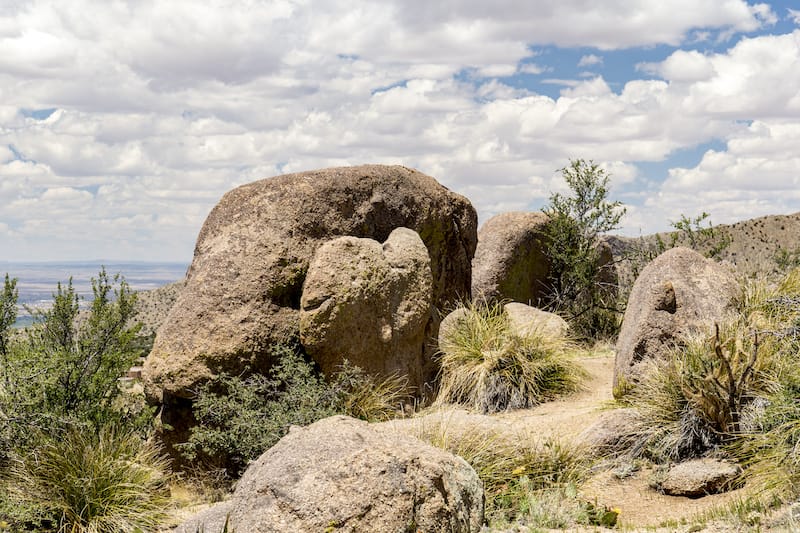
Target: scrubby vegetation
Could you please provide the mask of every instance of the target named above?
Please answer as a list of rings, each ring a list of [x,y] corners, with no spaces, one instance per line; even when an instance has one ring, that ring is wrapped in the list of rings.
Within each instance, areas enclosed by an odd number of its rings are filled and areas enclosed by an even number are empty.
[[[22,505],[55,526],[76,533],[131,532],[154,530],[166,515],[169,499],[169,470],[167,461],[152,442],[144,441],[134,431],[105,426],[96,434],[72,427],[61,435],[38,435],[36,448],[13,453],[7,472],[7,488],[13,501]]]
[[[546,307],[566,316],[575,331],[586,338],[613,337],[618,329],[620,309],[618,304],[616,282],[605,278],[604,269],[610,268],[610,258],[603,258],[600,248],[599,236],[618,228],[625,209],[620,202],[608,202],[608,174],[594,162],[576,159],[560,171],[570,189],[571,195],[551,194],[549,205],[542,210],[551,218],[546,229],[547,248],[546,253],[550,263],[549,288],[550,293]]]
[[[35,324],[25,332],[15,331],[17,282],[7,276],[0,297],[0,531],[132,532],[157,530],[175,501],[176,478],[154,440],[155,413],[145,405],[141,392],[130,392],[118,380],[149,349],[153,334],[135,323],[136,298],[125,281],[102,270],[94,281],[91,305],[83,307],[70,281],[57,287],[51,309],[35,313]],[[736,317],[716,317],[719,325],[708,334],[691,336],[665,360],[656,361],[620,402],[639,414],[623,436],[625,461],[664,465],[704,456],[724,457],[743,466],[743,478],[757,496],[741,504],[742,515],[767,510],[774,502],[797,502],[800,492],[800,268],[776,282],[745,280]],[[625,211],[620,203],[608,201],[608,175],[592,161],[574,160],[562,172],[571,193],[550,196],[547,254],[551,264],[549,308],[568,319],[572,336],[515,332],[501,303],[466,302],[439,346],[441,371],[436,387],[435,408],[450,403],[481,414],[531,407],[579,391],[585,372],[575,356],[585,342],[614,338],[626,301],[625,280],[606,276],[600,244],[602,234],[617,227]],[[240,476],[248,464],[284,436],[292,425],[305,425],[337,413],[380,422],[408,412],[409,392],[402,378],[377,379],[348,364],[326,379],[295,346],[273,345],[274,366],[266,373],[220,374],[196,390],[193,405],[196,422],[188,442],[178,446],[192,470],[220,473],[220,486]],[[420,422],[416,432],[421,439],[461,456],[474,467],[485,486],[487,519],[492,526],[524,525],[530,528],[570,528],[578,525],[614,527],[621,512],[583,497],[580,486],[598,467],[587,450],[566,440],[518,437],[476,427],[454,431],[442,423]],[[682,215],[673,229],[625,258],[635,276],[656,254],[683,243],[718,258],[731,243],[729,234],[715,230],[705,213],[693,219]],[[797,251],[783,251],[774,259],[784,270],[797,267]]]
[[[245,467],[284,436],[292,425],[303,426],[336,414],[345,414],[368,421],[384,420],[396,416],[409,396],[405,380],[395,377],[380,379],[367,375],[360,369],[346,363],[331,379],[325,380],[298,351],[287,345],[278,345],[272,348],[276,363],[266,375],[254,374],[245,377],[222,374],[211,380],[198,391],[194,404],[194,411],[198,424],[193,428],[189,442],[181,446],[186,457],[191,460],[201,458],[224,466],[234,479],[241,474]]]
[[[522,523],[532,527],[565,528],[576,524],[613,526],[619,511],[595,505],[579,496],[576,486],[589,476],[591,464],[588,453],[570,444],[553,440],[538,442],[525,437],[512,438],[480,427],[452,428],[445,419],[434,422],[422,422],[415,427],[415,435],[426,442],[462,457],[473,467],[484,484],[487,520],[496,528],[515,523]]]
[[[0,518],[19,527],[94,532],[135,532],[155,523],[164,511],[164,498],[155,487],[163,488],[168,478],[166,466],[147,438],[152,413],[140,403],[129,402],[117,380],[142,354],[142,345],[136,342],[137,326],[129,326],[135,298],[124,279],[110,278],[103,269],[92,283],[94,297],[87,312],[80,313],[79,299],[70,281],[66,286],[58,285],[52,308],[35,314],[36,324],[23,333],[10,330],[16,317],[17,283],[6,276],[0,306],[0,469]]]
[[[464,312],[441,340],[440,351],[441,370],[437,403],[452,403],[466,406],[483,413],[491,413],[508,409],[527,408],[578,389],[583,371],[572,358],[577,346],[566,338],[537,333],[523,336],[514,332],[502,305],[478,302],[460,308]]]
[[[634,428],[632,453],[646,456],[659,464],[712,454],[728,458],[744,466],[744,479],[767,503],[776,500],[793,501],[800,497],[800,405],[797,400],[800,396],[800,269],[796,269],[774,285],[762,280],[745,282],[738,316],[719,325],[711,335],[690,338],[684,347],[675,349],[666,361],[655,363],[645,378],[623,401],[639,410],[640,421]]]

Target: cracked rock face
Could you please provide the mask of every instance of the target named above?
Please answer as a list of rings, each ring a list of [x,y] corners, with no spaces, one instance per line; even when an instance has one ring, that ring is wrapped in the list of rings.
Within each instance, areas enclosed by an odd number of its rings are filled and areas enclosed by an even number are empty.
[[[198,531],[221,531],[228,516],[230,530],[260,533],[283,531],[327,531],[393,533],[411,531],[466,533],[480,531],[483,522],[484,500],[482,484],[476,473],[463,459],[409,436],[391,431],[381,431],[366,423],[342,415],[322,420],[304,428],[296,427],[248,468],[230,499],[195,516],[177,528],[174,533],[194,533]]]
[[[327,242],[318,249],[309,265],[300,304],[300,339],[304,347],[325,373],[335,372],[345,359],[369,373],[386,376],[396,374],[408,377],[410,386],[419,387],[434,375],[431,350],[427,345],[426,330],[432,318],[432,276],[427,248],[416,232],[406,228],[397,228],[382,245],[373,239],[342,237]]]

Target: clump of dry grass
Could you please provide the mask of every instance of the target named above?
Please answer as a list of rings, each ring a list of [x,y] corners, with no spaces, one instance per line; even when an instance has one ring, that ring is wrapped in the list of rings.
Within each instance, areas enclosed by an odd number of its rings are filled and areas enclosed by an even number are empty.
[[[512,520],[520,510],[522,501],[541,491],[560,490],[580,482],[588,476],[590,464],[586,453],[580,447],[556,440],[535,441],[526,437],[509,438],[493,430],[476,426],[458,427],[445,418],[423,420],[414,427],[413,433],[420,439],[461,457],[474,468],[479,477],[483,481],[486,500],[486,513],[490,520]]]
[[[54,517],[61,530],[76,533],[132,533],[155,530],[164,517],[169,501],[169,472],[167,459],[161,455],[157,447],[130,431],[105,428],[96,434],[72,428],[59,438],[44,438],[36,450],[25,455],[13,457],[8,472],[7,487],[13,499],[23,505],[33,506]]]
[[[444,336],[439,347],[441,368],[439,388],[436,404],[450,403],[462,405],[484,413],[520,408],[527,408],[578,389],[586,371],[572,359],[577,347],[566,338],[533,333],[523,336],[513,333],[502,305],[477,303],[466,307],[463,315]]]
[[[344,413],[350,416],[371,422],[385,421],[396,417],[402,413],[402,409],[411,396],[407,378],[396,374],[386,377],[380,377],[368,374],[353,366],[347,364],[340,368],[336,383],[346,391],[342,400],[343,404],[342,409]]]
[[[738,316],[718,326],[712,335],[689,338],[664,361],[654,361],[641,381],[628,397],[629,403],[639,411],[640,421],[636,428],[639,450],[659,461],[672,461],[700,455],[715,449],[724,450],[748,467],[745,473],[751,480],[761,478],[764,487],[781,485],[783,490],[800,495],[800,454],[794,451],[800,443],[800,355],[800,270],[794,270],[773,286],[762,280],[745,282]]]

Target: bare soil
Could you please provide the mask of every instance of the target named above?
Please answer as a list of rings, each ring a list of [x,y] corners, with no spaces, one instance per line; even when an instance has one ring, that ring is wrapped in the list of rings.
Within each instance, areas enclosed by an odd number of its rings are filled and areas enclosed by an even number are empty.
[[[445,423],[448,432],[456,433],[479,430],[495,432],[512,439],[523,439],[532,442],[555,438],[563,442],[573,442],[578,446],[580,433],[597,420],[604,410],[613,408],[612,381],[614,362],[613,350],[606,348],[594,351],[590,356],[579,360],[588,373],[583,390],[564,399],[542,404],[534,408],[487,415],[471,413],[462,409],[446,408],[428,411],[414,418],[397,420],[384,423],[387,427],[402,431],[412,431],[424,424]],[[618,527],[628,531],[704,531],[708,532],[741,531],[712,521],[699,526],[692,518],[709,512],[744,496],[747,488],[695,499],[665,495],[650,486],[654,475],[652,469],[644,468],[620,479],[609,466],[592,475],[581,487],[582,497],[598,504],[621,509]],[[604,528],[590,527],[584,531],[599,531]]]

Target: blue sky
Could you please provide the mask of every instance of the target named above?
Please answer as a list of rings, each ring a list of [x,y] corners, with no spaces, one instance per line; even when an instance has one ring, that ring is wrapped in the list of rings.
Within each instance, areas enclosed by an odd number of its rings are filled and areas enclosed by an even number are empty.
[[[623,0],[457,1],[249,0],[15,1],[0,5],[0,260],[75,260],[89,257],[113,260],[189,261],[202,221],[224,192],[243,183],[287,172],[360,163],[396,163],[420,169],[472,200],[482,221],[502,211],[540,209],[552,192],[565,190],[558,171],[573,158],[594,159],[611,174],[612,196],[629,206],[621,233],[633,235],[667,229],[670,221],[707,211],[715,223],[800,210],[800,3],[733,0]]]

